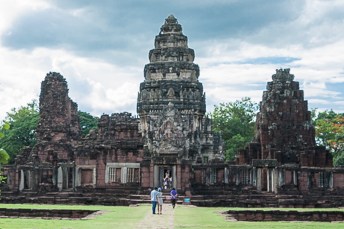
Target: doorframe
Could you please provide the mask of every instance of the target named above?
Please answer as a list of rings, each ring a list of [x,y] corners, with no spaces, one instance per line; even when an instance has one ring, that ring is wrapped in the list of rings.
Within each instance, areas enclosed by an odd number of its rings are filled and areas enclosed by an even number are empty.
[[[170,174],[172,178],[172,187],[169,188],[175,187],[176,189],[177,183],[177,178],[176,173],[177,175],[176,169],[177,167],[174,163],[173,165],[169,164],[160,164],[158,165],[154,165],[154,187],[163,187],[163,179],[165,175],[165,171],[168,170],[170,170]]]

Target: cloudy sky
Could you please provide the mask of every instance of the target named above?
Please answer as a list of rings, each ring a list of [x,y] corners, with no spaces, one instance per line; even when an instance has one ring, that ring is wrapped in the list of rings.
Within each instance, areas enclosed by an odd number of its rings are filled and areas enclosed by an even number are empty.
[[[0,0],[0,118],[3,119],[11,108],[24,106],[34,99],[38,99],[40,91],[40,83],[48,72],[53,71],[59,72],[67,79],[70,97],[79,104],[79,109],[95,115],[127,111],[136,114],[136,101],[139,85],[143,80],[143,68],[148,62],[148,53],[154,44],[154,39],[167,16],[173,14],[182,26],[184,34],[189,37],[189,47],[194,49],[196,54],[195,62],[200,66],[201,74],[199,79],[203,84],[207,99],[207,110],[212,111],[214,104],[236,100],[246,96],[251,97],[256,103],[260,101],[267,82],[278,68],[291,68],[291,72],[300,83],[311,108],[332,109],[338,112],[344,112],[344,1],[340,0],[175,0],[127,0],[123,1],[99,0]]]

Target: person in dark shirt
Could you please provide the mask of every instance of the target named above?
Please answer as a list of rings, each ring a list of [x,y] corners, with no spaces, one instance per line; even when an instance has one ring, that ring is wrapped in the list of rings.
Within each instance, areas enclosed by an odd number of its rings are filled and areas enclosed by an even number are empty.
[[[171,199],[172,207],[175,208],[176,202],[178,195],[176,190],[174,189],[176,188],[172,188],[171,192],[170,190],[170,195]]]

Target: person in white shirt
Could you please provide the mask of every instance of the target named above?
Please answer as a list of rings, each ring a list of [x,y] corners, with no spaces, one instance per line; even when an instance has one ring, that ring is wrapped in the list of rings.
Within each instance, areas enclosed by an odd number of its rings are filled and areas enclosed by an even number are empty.
[[[156,214],[156,209],[157,203],[158,199],[157,201],[157,196],[159,192],[157,191],[157,187],[156,187],[151,191],[150,196],[151,194],[152,209],[152,213],[155,214]]]

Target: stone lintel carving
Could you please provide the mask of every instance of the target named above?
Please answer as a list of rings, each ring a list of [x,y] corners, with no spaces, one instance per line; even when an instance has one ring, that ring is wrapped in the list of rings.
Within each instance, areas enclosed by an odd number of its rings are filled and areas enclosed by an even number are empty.
[[[277,160],[273,159],[253,159],[252,162],[252,166],[257,167],[276,167],[278,165]]]

